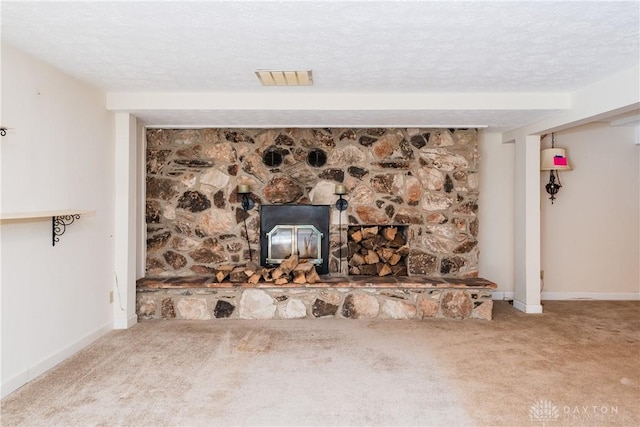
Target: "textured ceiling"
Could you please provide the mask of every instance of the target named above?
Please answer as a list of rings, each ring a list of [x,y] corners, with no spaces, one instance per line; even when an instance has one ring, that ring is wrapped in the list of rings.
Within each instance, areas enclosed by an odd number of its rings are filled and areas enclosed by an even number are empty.
[[[397,2],[300,1],[294,2],[260,1],[34,2],[2,0],[2,37],[4,41],[108,92],[248,92],[267,97],[274,92],[301,93],[438,93],[571,92],[621,70],[637,66],[640,61],[640,2],[589,1],[535,2],[476,1],[472,2],[427,1]],[[393,126],[395,117],[408,124],[426,117],[419,111],[408,113],[389,112],[389,116],[360,111],[300,113],[285,117],[278,111],[228,111],[214,118],[207,111],[187,112],[175,110],[161,112],[139,111],[150,124],[201,125],[287,122],[291,126],[297,117],[302,125],[339,125],[369,125],[371,120],[387,120]],[[314,85],[310,87],[263,88],[252,71],[259,69],[313,69]],[[554,113],[550,111],[512,111],[502,117],[499,111],[468,112],[467,121],[506,130]],[[450,123],[466,112],[433,111],[433,117]]]

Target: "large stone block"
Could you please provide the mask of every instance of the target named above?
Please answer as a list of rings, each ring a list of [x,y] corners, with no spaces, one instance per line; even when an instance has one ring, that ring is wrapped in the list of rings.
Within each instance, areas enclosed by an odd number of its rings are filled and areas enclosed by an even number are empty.
[[[213,187],[217,189],[222,189],[227,187],[229,183],[230,179],[229,175],[219,170],[215,169],[211,169],[205,173],[200,176],[200,183],[206,185]]]
[[[161,304],[162,304],[161,311],[161,317],[164,319],[172,319],[176,317],[175,308],[172,298],[163,298]]]
[[[357,319],[362,318],[374,318],[378,316],[380,306],[376,296],[365,294],[356,294],[348,294],[343,304],[342,311],[342,317]]]
[[[215,306],[214,311],[214,316],[217,318],[227,318],[231,316],[235,309],[234,305],[227,301],[222,300],[218,300]]]
[[[444,174],[440,171],[434,168],[427,167],[423,167],[417,170],[418,178],[425,189],[431,191],[439,191],[443,189],[444,181]]]
[[[151,199],[170,200],[178,194],[177,184],[174,180],[165,178],[147,177],[146,184],[146,191],[147,199]]]
[[[445,194],[437,193],[427,193],[427,194],[423,196],[422,201],[421,207],[425,210],[430,211],[445,210],[449,208],[453,205],[454,201],[451,197]]]
[[[179,270],[187,265],[187,259],[182,255],[172,251],[168,251],[163,254],[163,256],[167,264],[175,270]]]
[[[418,204],[421,199],[422,195],[422,186],[418,178],[414,177],[407,177],[405,183],[405,197],[408,204],[413,206]]]
[[[291,179],[285,176],[279,176],[271,179],[265,187],[263,191],[265,198],[271,203],[291,203],[295,201],[303,195],[302,188]]]
[[[420,274],[425,275],[432,274],[436,271],[437,263],[437,258],[435,255],[423,252],[417,251],[411,251],[409,255],[409,272],[412,274]]]
[[[469,162],[465,157],[459,154],[455,154],[445,149],[423,149],[420,155],[424,159],[431,164],[437,169],[443,171],[453,171],[457,169],[469,169]]]
[[[264,291],[256,289],[247,289],[242,294],[239,305],[239,317],[245,319],[272,319],[276,311],[276,305],[274,299]]]
[[[437,317],[440,305],[439,299],[427,298],[422,298],[419,302],[419,306],[422,319],[431,318]]]
[[[157,306],[156,301],[152,298],[148,296],[137,297],[137,313],[139,317],[146,318],[152,318],[156,315]]]
[[[367,157],[363,149],[352,145],[350,145],[343,148],[337,148],[331,151],[328,157],[327,161],[327,165],[332,166],[337,166],[360,165],[365,163]]]
[[[200,230],[201,234],[209,236],[226,232],[228,231],[236,224],[234,215],[228,211],[220,209],[212,209],[202,214],[197,222],[197,229]]]
[[[280,318],[285,319],[294,319],[303,318],[307,317],[307,309],[303,301],[296,299],[290,298],[292,299],[288,299],[286,303],[279,312]]]
[[[212,319],[208,309],[206,299],[202,298],[183,298],[178,301],[177,305],[177,309],[179,314],[182,319],[195,320],[207,320]]]
[[[480,304],[478,307],[474,308],[471,317],[486,320],[492,320],[493,300],[489,299]]]
[[[443,293],[441,300],[441,312],[443,317],[452,318],[466,318],[471,315],[473,308],[473,304],[469,295],[464,290],[450,290]]]
[[[416,309],[415,305],[401,300],[397,300],[385,299],[382,305],[381,312],[385,317],[393,319],[401,320],[412,319],[416,316]]]
[[[338,305],[332,304],[325,301],[321,299],[316,299],[313,304],[312,309],[312,313],[314,317],[320,317],[333,316],[337,313]]]
[[[207,209],[211,207],[211,201],[203,194],[199,192],[195,191],[186,191],[178,200],[177,208],[178,208],[187,210],[191,212],[199,212]]]
[[[216,144],[209,144],[205,146],[203,154],[206,157],[218,161],[222,163],[234,163],[237,159],[236,151],[231,143],[218,143]]]
[[[389,219],[385,212],[376,208],[368,206],[358,206],[354,209],[363,224],[384,224],[389,223]]]

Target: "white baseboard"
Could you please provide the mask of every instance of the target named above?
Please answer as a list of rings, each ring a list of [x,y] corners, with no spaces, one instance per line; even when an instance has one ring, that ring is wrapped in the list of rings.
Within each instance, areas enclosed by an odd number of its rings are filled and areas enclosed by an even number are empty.
[[[511,291],[493,291],[492,294],[492,299],[495,300],[513,300],[515,296],[515,292]]]
[[[590,293],[580,292],[576,293],[566,292],[541,292],[541,300],[630,300],[635,301],[640,300],[640,293],[628,292],[630,293]]]
[[[576,293],[566,292],[541,292],[541,300],[621,300],[640,301],[640,293],[629,292],[627,293],[590,293],[580,292]],[[492,300],[515,300],[515,292],[511,291],[492,291]],[[520,310],[525,311],[525,305],[518,301],[514,301],[514,306]]]
[[[518,300],[514,299],[513,302],[513,306],[520,311],[521,311],[528,314],[538,314],[543,313],[543,310],[542,305],[538,304],[533,305],[531,304],[528,305]]]
[[[135,315],[130,316],[127,318],[118,318],[114,319],[113,328],[116,329],[127,329],[137,324],[138,317],[134,314]]]
[[[3,398],[35,378],[57,365],[63,361],[86,347],[94,341],[112,330],[112,325],[109,323],[82,338],[71,345],[55,353],[8,380],[2,383],[0,396]]]
[[[1,391],[0,395],[2,399],[25,384],[30,381],[29,374],[28,370],[25,370],[10,379],[3,382],[1,386]]]

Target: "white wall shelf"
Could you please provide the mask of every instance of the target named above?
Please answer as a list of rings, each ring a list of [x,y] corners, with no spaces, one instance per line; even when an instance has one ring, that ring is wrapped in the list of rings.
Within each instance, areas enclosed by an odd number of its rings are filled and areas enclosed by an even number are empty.
[[[52,228],[52,246],[55,246],[56,242],[59,242],[59,238],[66,231],[66,227],[72,224],[76,219],[80,219],[81,215],[97,213],[95,210],[64,209],[66,210],[41,211],[25,212],[0,213],[0,220],[19,220],[45,218],[51,218]]]

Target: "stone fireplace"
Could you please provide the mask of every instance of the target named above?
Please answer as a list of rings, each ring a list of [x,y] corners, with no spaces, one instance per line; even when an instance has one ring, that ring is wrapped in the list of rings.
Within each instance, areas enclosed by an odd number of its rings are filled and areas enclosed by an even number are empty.
[[[478,167],[477,132],[472,129],[371,128],[367,129],[147,129],[147,199],[146,203],[147,243],[146,275],[157,277],[181,277],[211,274],[219,264],[249,262],[249,247],[263,261],[266,256],[260,242],[260,208],[270,205],[329,205],[329,226],[327,244],[326,270],[329,274],[348,275],[348,226],[401,225],[407,240],[406,266],[408,275],[424,275],[447,278],[468,278],[477,276],[478,262]],[[257,207],[245,213],[236,189],[239,184],[248,184]],[[346,186],[349,208],[341,213],[334,208],[336,182]],[[243,224],[246,219],[248,236]]]
[[[137,282],[137,312],[140,319],[211,319],[218,318],[273,319],[313,318],[386,319],[468,318],[491,319],[493,283],[478,277],[478,170],[477,131],[470,129],[326,129],[151,129],[147,130],[147,254],[146,277]],[[335,184],[344,185],[349,208],[343,211],[336,210]],[[254,208],[245,211],[237,187],[250,188]]]

